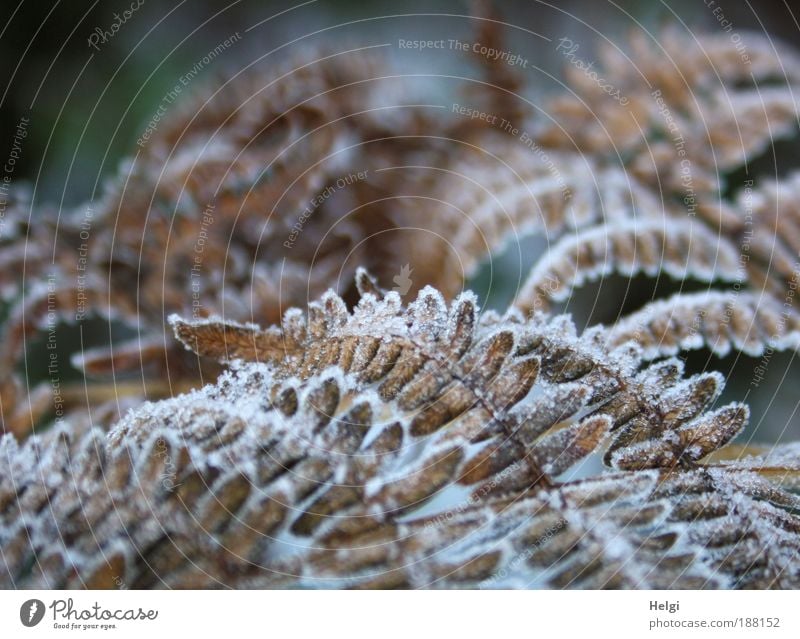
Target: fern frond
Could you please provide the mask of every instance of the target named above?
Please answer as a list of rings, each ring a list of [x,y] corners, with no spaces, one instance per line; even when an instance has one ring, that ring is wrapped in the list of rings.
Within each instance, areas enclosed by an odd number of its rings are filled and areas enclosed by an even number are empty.
[[[17,195],[3,220],[9,233],[0,238],[0,295],[5,304],[0,361],[0,415],[6,436],[0,439],[0,583],[1,587],[375,587],[800,588],[800,461],[796,444],[765,450],[727,446],[745,427],[750,410],[739,402],[718,406],[724,377],[710,371],[686,377],[678,352],[706,346],[721,356],[735,348],[753,356],[800,347],[800,319],[794,307],[800,248],[800,176],[751,185],[730,199],[724,177],[797,128],[798,57],[748,33],[748,64],[727,35],[696,38],[667,29],[659,40],[633,35],[626,51],[602,48],[603,72],[626,100],[615,101],[577,67],[566,72],[570,89],[547,105],[549,118],[534,119],[515,96],[523,78],[500,60],[481,59],[487,80],[469,99],[488,116],[478,123],[454,112],[441,118],[397,98],[396,80],[369,51],[323,54],[245,73],[201,91],[164,121],[107,188],[84,245],[82,215],[46,208],[33,212],[28,199]],[[115,319],[139,338],[71,357],[86,376],[104,377],[140,368],[142,380],[62,388],[65,414],[50,430],[33,428],[54,405],[48,383],[27,390],[18,370],[29,340],[73,320],[79,293],[89,315]],[[571,318],[540,313],[582,284],[612,273],[732,283],[730,290],[677,295],[579,335]],[[554,246],[537,265],[510,311],[481,311],[463,280],[510,241],[538,233]],[[478,8],[479,39],[500,51],[498,22]],[[87,275],[80,288],[72,277],[77,250]],[[491,113],[509,120],[514,134],[488,123]],[[165,313],[178,341],[165,340]]]
[[[609,347],[633,341],[642,347],[644,357],[651,360],[666,355],[673,355],[680,351],[707,347],[719,356],[726,356],[733,348],[756,357],[762,355],[767,348],[775,350],[797,349],[800,345],[800,318],[791,307],[780,306],[768,296],[745,291],[735,292],[708,291],[694,294],[678,294],[666,300],[653,302],[610,327],[607,333]]]
[[[665,273],[679,280],[690,277],[703,281],[725,280],[735,282],[743,278],[738,251],[703,226],[687,224],[673,229],[668,221],[631,222],[591,228],[574,236],[562,238],[537,264],[515,299],[514,306],[525,312],[549,310],[551,301],[564,301],[578,286],[616,272],[629,276],[642,272],[652,277]]]
[[[660,587],[792,586],[800,577],[790,554],[800,543],[800,522],[785,509],[799,500],[758,470],[767,460],[704,466],[695,462],[724,444],[741,425],[747,411],[738,405],[708,411],[722,386],[721,376],[707,374],[681,381],[681,363],[674,359],[641,368],[636,350],[602,351],[597,333],[578,338],[567,319],[525,321],[518,315],[478,314],[474,298],[467,293],[448,307],[438,292],[427,288],[406,308],[392,292],[380,300],[367,292],[352,313],[330,292],[304,314],[288,312],[280,329],[173,321],[179,337],[205,354],[241,360],[214,385],[131,411],[109,434],[62,427],[20,443],[8,436],[1,440],[0,515],[5,582],[18,586],[100,587],[118,579],[130,586],[206,587],[223,584],[241,587],[435,587],[439,586]],[[612,464],[637,470],[560,483],[562,474],[603,447],[610,435]],[[748,565],[721,550],[746,543],[746,556],[772,545],[760,561]],[[272,339],[279,335],[297,347],[287,355],[272,351]],[[767,462],[796,468],[796,455],[787,450]]]

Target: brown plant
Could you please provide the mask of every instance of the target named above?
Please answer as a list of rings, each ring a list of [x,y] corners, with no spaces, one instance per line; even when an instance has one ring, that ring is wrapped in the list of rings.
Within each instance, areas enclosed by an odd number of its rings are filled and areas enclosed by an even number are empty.
[[[135,153],[97,205],[90,237],[82,237],[82,212],[35,211],[21,196],[8,211],[0,253],[0,292],[8,305],[0,362],[0,410],[6,435],[0,442],[0,584],[10,587],[446,587],[791,588],[800,586],[800,450],[795,443],[760,449],[728,445],[744,429],[750,410],[739,402],[717,407],[724,377],[715,371],[686,375],[679,353],[702,347],[722,356],[734,349],[753,356],[800,346],[800,319],[794,305],[800,246],[797,174],[770,183],[733,177],[777,139],[796,134],[796,54],[750,34],[747,64],[726,37],[691,38],[668,28],[656,43],[634,34],[627,49],[605,46],[600,69],[626,100],[613,100],[580,69],[567,68],[569,91],[552,99],[543,115],[519,97],[525,83],[506,66],[483,60],[484,84],[463,93],[473,108],[496,119],[438,115],[417,105],[396,108],[397,77],[373,52],[317,53],[279,69],[252,68],[195,96]],[[49,381],[32,388],[20,368],[32,338],[74,321],[77,301],[93,315],[134,330],[137,339],[73,354],[89,382],[60,390],[66,413],[55,427],[43,429],[53,402]],[[719,284],[719,289],[679,293],[582,332],[556,309],[584,284],[614,274]],[[490,256],[522,235],[543,234],[548,244],[506,312],[482,309],[464,284]],[[500,48],[499,24],[479,2],[476,15],[481,41]],[[76,255],[86,255],[85,280],[75,280]],[[120,387],[116,375],[133,370],[142,378]]]

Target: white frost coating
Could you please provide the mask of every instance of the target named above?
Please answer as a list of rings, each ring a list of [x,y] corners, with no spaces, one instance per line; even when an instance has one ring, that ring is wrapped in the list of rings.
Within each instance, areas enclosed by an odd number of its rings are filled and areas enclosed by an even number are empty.
[[[429,517],[437,518],[437,516],[442,517],[446,520],[452,519],[457,513],[471,505],[479,502],[471,497],[474,487],[453,483],[438,491],[430,500],[420,507],[398,518],[397,522],[404,523]]]
[[[523,304],[543,293],[552,300],[563,301],[569,297],[575,288],[604,277],[616,271],[628,277],[642,271],[652,277],[663,271],[679,280],[689,276],[705,281],[720,279],[733,282],[739,280],[739,257],[733,246],[723,242],[705,226],[700,224],[687,224],[667,229],[665,220],[650,220],[640,221],[635,219],[617,222],[613,226],[602,225],[562,238],[536,265],[517,298]],[[637,246],[640,253],[629,256],[621,254],[617,243],[623,244],[623,251]],[[641,260],[644,244],[648,244],[650,255],[643,256],[658,258],[651,262]],[[669,247],[678,247],[685,251],[685,255],[670,255]],[[588,262],[579,255],[592,255]]]
[[[651,497],[659,484],[657,470],[597,477],[599,450],[589,456],[586,466],[555,479],[575,483],[505,503],[501,491],[526,478],[523,472],[503,477],[497,472],[464,487],[457,478],[477,454],[505,439],[507,430],[475,444],[468,440],[475,433],[487,434],[476,421],[487,419],[485,410],[452,420],[431,435],[412,437],[409,427],[415,412],[400,410],[401,400],[384,400],[379,392],[381,381],[366,383],[334,366],[292,378],[276,364],[240,363],[233,364],[216,384],[130,412],[114,429],[109,440],[149,451],[160,442],[172,450],[185,443],[189,459],[182,468],[222,473],[210,479],[210,491],[193,503],[197,511],[212,510],[230,479],[242,474],[257,484],[260,471],[271,472],[231,520],[246,519],[248,509],[257,507],[257,497],[273,497],[291,512],[267,540],[259,560],[300,571],[298,584],[319,585],[329,577],[319,574],[314,552],[327,532],[335,532],[351,518],[374,517],[378,530],[396,536],[396,542],[379,539],[374,548],[391,543],[391,553],[406,552],[406,540],[438,566],[414,558],[406,576],[412,586],[436,583],[464,562],[490,556],[498,561],[494,576],[481,586],[548,584],[551,579],[574,567],[577,585],[595,585],[589,573],[582,575],[582,563],[598,555],[605,569],[618,570],[624,583],[645,586],[658,584],[652,561],[641,550],[642,535],[693,529],[696,537],[680,534],[673,553],[695,553],[711,529],[667,520],[671,499]],[[602,417],[618,391],[609,379],[643,384],[641,399],[665,410],[693,399],[700,377],[680,381],[681,361],[660,362],[638,372],[640,349],[622,345],[609,355],[596,328],[579,337],[569,316],[524,322],[521,317],[485,313],[474,333],[454,323],[459,308],[472,314],[475,301],[463,296],[448,309],[437,292],[424,288],[408,310],[398,315],[397,299],[380,300],[368,295],[362,300],[360,320],[348,315],[338,299],[329,294],[310,308],[308,325],[300,326],[303,315],[294,315],[295,330],[322,335],[402,336],[425,348],[432,335],[446,343],[458,333],[471,341],[468,361],[479,361],[492,338],[502,331],[512,334],[515,346],[529,345],[533,352],[505,359],[502,371],[521,362],[521,357],[538,357],[542,368],[528,395],[508,412],[498,408],[495,419],[502,417],[529,454],[547,451],[539,462],[555,474],[586,452],[583,448],[570,453],[552,438],[575,438],[576,429],[545,434],[560,417],[574,424],[589,412]],[[618,455],[652,455],[655,462],[670,455],[657,447],[678,448],[683,432],[702,427],[705,440],[715,441],[713,413],[686,422],[678,430],[662,432],[654,441],[626,447]],[[442,452],[457,450],[462,464],[437,493],[413,482]],[[578,535],[573,555],[548,568],[527,562],[533,550],[573,543],[572,535]],[[349,410],[365,402],[373,410],[371,425],[362,440],[342,422]],[[378,454],[365,451],[395,422],[403,428],[402,449]],[[572,383],[555,383],[559,358],[572,359],[592,372]],[[329,423],[309,404],[314,397],[328,399],[326,383],[338,387],[338,404]],[[338,488],[334,511],[324,511],[320,519],[297,519]],[[73,459],[89,459],[92,447],[103,440],[95,433],[73,447]],[[67,480],[53,459],[46,473],[56,488]],[[335,550],[337,561],[348,562],[355,553],[372,548],[368,540],[362,548]],[[717,394],[723,378],[715,375],[713,391],[697,394],[697,404]],[[548,533],[528,531],[549,518],[558,528]],[[0,454],[17,457],[14,441],[2,440]],[[688,569],[693,576],[706,575],[707,567],[697,560]],[[289,388],[297,393],[298,407],[279,399]],[[143,525],[153,540],[162,532],[149,518]],[[693,443],[683,454],[695,458],[708,451]],[[628,523],[639,508],[646,514],[644,524]],[[135,475],[147,468],[149,452],[136,463]],[[47,447],[49,457],[58,457],[57,447]],[[767,489],[748,480],[751,491]],[[539,548],[529,535],[542,535]],[[382,314],[382,322],[373,322],[372,313]],[[484,402],[491,396],[476,389]],[[686,414],[696,415],[691,401]]]

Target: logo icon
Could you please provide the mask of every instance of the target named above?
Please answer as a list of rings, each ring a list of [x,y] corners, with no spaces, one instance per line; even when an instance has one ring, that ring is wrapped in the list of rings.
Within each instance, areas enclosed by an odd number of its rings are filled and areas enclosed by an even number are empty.
[[[402,297],[407,294],[413,283],[410,276],[413,271],[409,264],[405,264],[401,269],[398,275],[394,276],[393,281],[396,285],[392,290],[399,293]]]
[[[24,602],[20,609],[20,619],[23,625],[27,627],[33,627],[40,623],[44,616],[45,612],[45,605],[41,600],[35,599],[31,599]]]

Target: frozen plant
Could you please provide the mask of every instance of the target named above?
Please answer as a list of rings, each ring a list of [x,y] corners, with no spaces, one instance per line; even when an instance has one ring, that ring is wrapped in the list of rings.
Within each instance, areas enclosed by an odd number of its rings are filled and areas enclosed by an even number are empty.
[[[745,403],[717,406],[724,379],[715,371],[687,374],[678,355],[692,348],[757,355],[800,346],[800,317],[795,308],[800,240],[800,176],[735,184],[732,176],[777,139],[797,134],[798,55],[750,33],[747,63],[724,35],[692,38],[668,27],[656,43],[634,35],[628,46],[635,72],[616,46],[600,50],[602,78],[622,96],[613,100],[579,67],[566,68],[571,91],[551,98],[544,118],[518,96],[525,86],[518,68],[480,55],[486,82],[466,95],[478,118],[432,112],[419,105],[397,107],[397,80],[373,52],[318,53],[281,69],[256,68],[209,89],[159,128],[93,207],[92,233],[84,237],[85,206],[68,216],[43,207],[31,225],[28,202],[20,195],[8,207],[0,253],[0,292],[8,305],[0,361],[0,408],[6,433],[0,443],[0,584],[6,587],[430,587],[795,588],[800,586],[800,446],[794,442],[765,448],[728,446],[749,421]],[[87,312],[139,331],[135,340],[74,355],[89,384],[63,391],[64,419],[48,430],[49,382],[30,390],[18,367],[28,340],[73,320],[78,297]],[[699,281],[710,288],[655,300],[615,321],[581,330],[556,308],[586,283],[612,274]],[[480,310],[476,294],[461,289],[488,256],[523,234],[543,234],[549,243],[506,311]],[[486,50],[504,51],[496,23],[479,10],[475,21]],[[122,399],[112,372],[141,371]],[[84,280],[72,278],[76,252],[84,261]]]

